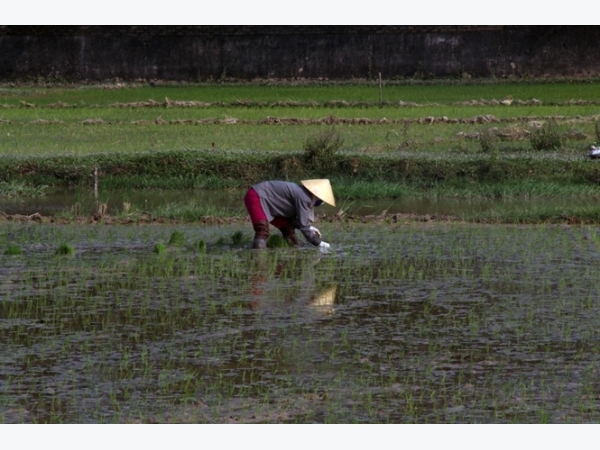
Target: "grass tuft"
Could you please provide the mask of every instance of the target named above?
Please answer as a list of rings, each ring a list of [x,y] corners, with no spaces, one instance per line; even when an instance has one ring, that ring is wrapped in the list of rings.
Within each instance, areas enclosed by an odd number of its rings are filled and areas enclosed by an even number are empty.
[[[304,155],[305,159],[309,165],[316,169],[328,169],[335,165],[335,155],[342,147],[344,140],[341,135],[337,130],[333,130],[322,131],[308,137],[304,144]]]
[[[497,157],[498,153],[497,143],[498,139],[496,135],[492,129],[488,129],[483,132],[479,134],[479,141],[481,148],[482,152],[489,154],[494,157]]]
[[[38,186],[30,186],[23,183],[17,180],[13,180],[9,182],[0,182],[0,198],[5,197],[5,198],[18,197],[26,197],[43,196],[48,186],[44,185]]]
[[[563,147],[565,140],[564,134],[560,132],[556,120],[550,120],[541,127],[533,131],[530,138],[532,148],[537,151],[548,150],[557,150]]]

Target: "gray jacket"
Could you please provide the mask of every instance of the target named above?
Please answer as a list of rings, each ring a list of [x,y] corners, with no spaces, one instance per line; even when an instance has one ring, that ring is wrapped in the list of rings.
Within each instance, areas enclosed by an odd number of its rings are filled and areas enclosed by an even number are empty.
[[[313,195],[304,187],[295,183],[282,181],[265,181],[253,186],[260,198],[262,208],[270,223],[275,217],[282,217],[287,219],[293,224],[295,228],[299,229],[308,241],[313,245],[317,246],[321,243],[321,239],[317,235],[310,231],[311,224],[314,220],[314,205],[318,198]]]

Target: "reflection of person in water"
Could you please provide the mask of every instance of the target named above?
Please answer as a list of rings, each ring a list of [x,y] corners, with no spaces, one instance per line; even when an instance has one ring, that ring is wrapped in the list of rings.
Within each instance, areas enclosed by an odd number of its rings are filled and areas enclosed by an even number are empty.
[[[250,264],[250,287],[251,299],[249,305],[251,309],[276,307],[286,305],[310,306],[311,310],[327,315],[332,313],[336,294],[337,286],[317,287],[315,277],[315,267],[321,259],[321,255],[312,262],[305,259],[292,260],[287,263],[279,262],[273,268],[269,268],[269,259],[264,259],[268,254],[258,254],[259,258],[254,260],[254,264]],[[294,283],[289,284],[289,279],[298,280]],[[281,298],[285,299],[284,303],[277,302]]]
[[[265,181],[255,185],[248,190],[244,199],[245,205],[249,213],[255,233],[253,244],[253,249],[262,249],[266,248],[269,235],[269,223],[273,225],[280,230],[284,238],[290,246],[298,246],[295,229],[299,229],[308,241],[321,249],[328,249],[330,245],[322,240],[320,231],[311,224],[314,220],[314,208],[325,202],[335,207],[335,201],[329,180],[324,178],[315,180],[304,180],[299,184],[283,181]]]
[[[259,267],[258,270],[254,271],[251,275],[251,285],[252,299],[250,303],[250,308],[255,309],[258,307],[260,299],[263,295],[268,278],[266,271]],[[279,278],[283,269],[282,264],[277,264],[275,268],[274,274],[274,278]]]

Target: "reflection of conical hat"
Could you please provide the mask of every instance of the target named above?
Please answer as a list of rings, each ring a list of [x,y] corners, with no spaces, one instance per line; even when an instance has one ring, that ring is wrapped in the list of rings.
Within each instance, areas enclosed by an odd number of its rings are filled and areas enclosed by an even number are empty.
[[[331,288],[319,293],[311,298],[310,304],[313,306],[323,307],[326,306],[332,306],[335,301],[335,297],[337,286]]]
[[[318,198],[326,203],[330,204],[331,206],[335,206],[335,201],[333,193],[329,179],[314,179],[312,180],[302,180],[301,183],[313,194]]]

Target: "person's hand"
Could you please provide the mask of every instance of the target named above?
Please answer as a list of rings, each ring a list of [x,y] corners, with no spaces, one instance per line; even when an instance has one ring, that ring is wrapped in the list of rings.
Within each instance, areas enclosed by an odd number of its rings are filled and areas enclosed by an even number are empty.
[[[326,242],[322,241],[318,246],[320,251],[322,252],[326,252],[330,248],[330,244]]]
[[[320,231],[315,227],[314,226],[310,226],[310,231],[315,234],[318,238],[322,237],[322,235]]]

